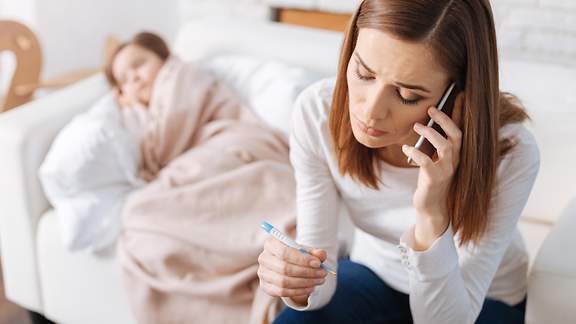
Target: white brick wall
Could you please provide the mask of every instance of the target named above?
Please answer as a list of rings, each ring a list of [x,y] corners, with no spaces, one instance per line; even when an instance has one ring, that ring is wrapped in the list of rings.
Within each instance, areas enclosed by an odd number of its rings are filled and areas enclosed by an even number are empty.
[[[183,21],[209,16],[224,17],[240,17],[249,19],[264,20],[268,20],[272,17],[270,8],[269,7],[264,0],[179,0],[180,19]]]
[[[492,0],[494,9],[501,53],[503,57],[521,58],[572,65],[576,66],[576,0]],[[351,12],[360,0],[179,0],[181,6],[180,11],[182,20],[210,15],[246,17],[252,19],[270,20],[271,14],[270,6],[289,6],[297,8],[341,12]]]
[[[576,0],[492,0],[495,12],[498,36],[502,56],[509,57],[516,57],[542,61],[548,61],[576,66]]]

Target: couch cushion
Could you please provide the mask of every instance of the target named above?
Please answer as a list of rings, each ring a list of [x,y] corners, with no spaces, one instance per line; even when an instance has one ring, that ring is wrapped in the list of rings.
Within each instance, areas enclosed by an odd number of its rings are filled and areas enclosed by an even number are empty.
[[[571,250],[576,244],[574,232],[576,228],[576,199],[575,197],[561,215],[554,227],[542,245],[532,269],[529,280],[528,293],[527,323],[576,323],[576,311],[574,307],[574,298],[576,290],[576,254]]]
[[[574,198],[569,205],[565,208],[557,222],[544,242],[538,254],[538,258],[537,262],[534,266],[534,270],[540,272],[546,272],[558,274],[562,274],[572,276],[576,281],[576,254],[572,250],[576,245],[576,237],[574,233],[576,229],[576,198]]]
[[[134,323],[124,291],[121,279],[121,269],[116,260],[114,248],[97,254],[69,252],[62,243],[60,239],[58,219],[51,209],[41,217],[38,227],[37,245],[39,274],[42,285],[43,313],[50,319],[60,323],[81,323],[85,324],[118,323]]]
[[[546,237],[552,228],[552,225],[540,222],[535,222],[525,218],[521,218],[519,222],[518,227],[521,233],[524,240],[529,257],[530,261],[530,267],[533,265],[538,252],[544,241]]]

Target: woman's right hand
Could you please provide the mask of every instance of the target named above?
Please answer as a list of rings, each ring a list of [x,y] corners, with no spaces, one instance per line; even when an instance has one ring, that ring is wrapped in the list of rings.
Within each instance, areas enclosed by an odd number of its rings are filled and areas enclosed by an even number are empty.
[[[306,305],[308,297],[312,292],[316,286],[323,284],[327,275],[326,271],[320,268],[320,264],[326,260],[326,253],[324,250],[314,249],[310,250],[312,255],[303,253],[287,246],[278,240],[272,237],[268,237],[265,242],[263,251],[259,256],[258,260],[259,264],[258,274],[260,281],[260,285],[267,294],[277,297],[289,297],[298,305]]]

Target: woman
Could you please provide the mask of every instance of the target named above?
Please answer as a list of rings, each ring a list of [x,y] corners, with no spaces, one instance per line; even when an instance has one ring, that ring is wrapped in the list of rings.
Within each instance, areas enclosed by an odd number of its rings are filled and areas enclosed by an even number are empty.
[[[312,86],[301,95],[295,108],[290,153],[297,180],[297,242],[312,248],[311,255],[302,254],[273,239],[267,241],[259,258],[259,276],[262,289],[270,295],[281,297],[289,307],[280,314],[275,323],[523,323],[526,292],[527,254],[516,226],[539,169],[539,152],[534,138],[522,123],[529,118],[514,98],[499,91],[498,60],[493,17],[488,0],[366,0],[361,3],[348,28],[341,53],[339,70],[335,80],[324,80]],[[338,254],[337,227],[340,208],[346,208],[356,228],[355,243],[348,260],[339,260],[335,277],[319,268],[320,262],[332,262]],[[434,108],[452,81],[459,88],[452,118]],[[421,134],[435,147],[437,153],[429,156],[414,146]],[[447,137],[425,125],[430,117],[441,127]]]

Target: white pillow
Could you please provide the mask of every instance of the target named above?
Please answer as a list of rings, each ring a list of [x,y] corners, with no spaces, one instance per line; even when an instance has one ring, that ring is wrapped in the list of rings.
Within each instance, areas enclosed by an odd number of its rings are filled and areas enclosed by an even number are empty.
[[[99,250],[114,242],[120,230],[120,214],[125,196],[143,183],[137,176],[139,160],[139,150],[137,140],[122,126],[120,111],[111,93],[100,100],[87,112],[76,117],[60,131],[52,145],[39,171],[40,179],[47,197],[55,208],[60,224],[62,241],[69,250]]]
[[[210,70],[226,82],[255,113],[272,127],[288,135],[291,128],[291,116],[294,103],[298,95],[309,85],[323,77],[319,74],[304,68],[288,65],[279,61],[261,59],[244,55],[222,54],[214,57],[202,60],[200,64]]]

